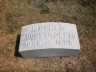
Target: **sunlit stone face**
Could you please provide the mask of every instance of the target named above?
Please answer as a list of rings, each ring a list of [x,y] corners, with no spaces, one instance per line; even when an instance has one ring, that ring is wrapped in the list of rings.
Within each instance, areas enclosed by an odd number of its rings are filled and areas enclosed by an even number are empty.
[[[33,24],[25,26],[22,27],[20,42],[19,51],[23,57],[41,57],[56,56],[68,56],[75,55],[79,52],[80,48],[78,36],[76,26],[75,24],[64,23],[58,22],[47,22],[45,23],[41,23]]]

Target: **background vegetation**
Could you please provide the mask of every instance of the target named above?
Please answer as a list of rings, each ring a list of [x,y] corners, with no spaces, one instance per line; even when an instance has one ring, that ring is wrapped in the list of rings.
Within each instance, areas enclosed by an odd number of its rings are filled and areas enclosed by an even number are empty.
[[[96,0],[0,0],[0,72],[96,72]],[[16,42],[16,38],[18,34],[20,34],[22,26],[35,23],[39,23],[40,22],[62,22],[75,23],[77,26],[79,37],[81,49],[80,53],[76,56],[66,57],[57,57],[39,58],[25,58],[15,57],[14,54]]]

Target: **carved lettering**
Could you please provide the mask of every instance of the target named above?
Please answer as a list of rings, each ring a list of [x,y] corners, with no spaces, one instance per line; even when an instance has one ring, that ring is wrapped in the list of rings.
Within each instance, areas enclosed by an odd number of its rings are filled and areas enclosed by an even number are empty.
[[[69,41],[69,45],[73,45],[72,41],[70,39]]]
[[[71,40],[69,39],[73,39],[75,38],[75,34],[74,36],[73,32],[65,32],[66,27],[62,25],[56,25],[50,24],[52,25],[42,25],[38,26],[40,25],[36,26],[32,26],[31,29],[32,27],[32,33],[27,34],[23,35],[22,40],[24,40],[27,47],[28,46],[33,46],[47,44],[47,41],[43,42],[45,41],[42,42],[43,39],[58,39],[56,38],[60,39],[55,41],[57,42],[53,42],[53,44],[62,45],[71,45],[69,46],[73,45],[73,44],[72,40]],[[35,41],[32,39],[41,39],[42,37],[42,40],[40,41]],[[68,38],[69,40],[65,40]],[[42,32],[37,32],[40,31]]]
[[[41,41],[26,41],[25,44],[27,46],[32,46],[41,45]]]
[[[31,46],[31,41],[27,41],[26,43],[25,41],[26,46]]]
[[[75,35],[72,33],[59,32],[52,32],[54,33],[50,32],[46,32],[48,33],[36,33],[23,35],[23,36],[22,40],[26,40],[38,38],[75,38]]]
[[[38,31],[38,26],[34,26],[34,28],[32,25],[32,32],[34,32]]]
[[[65,30],[65,26],[60,25],[60,30]]]
[[[70,39],[71,38],[75,38],[75,35],[72,33],[68,33]]]
[[[42,25],[41,26],[40,25],[38,29],[41,31],[42,31],[47,29],[46,26]]]
[[[72,41],[68,40],[56,40],[56,44],[59,45],[72,45],[73,44]]]
[[[22,38],[22,40],[26,40],[26,36],[24,35]]]

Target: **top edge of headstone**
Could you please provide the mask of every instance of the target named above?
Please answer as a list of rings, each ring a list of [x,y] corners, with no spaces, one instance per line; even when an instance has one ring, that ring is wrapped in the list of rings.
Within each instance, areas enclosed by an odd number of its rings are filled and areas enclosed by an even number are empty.
[[[63,24],[70,25],[74,26],[72,25],[76,26],[76,24],[70,23],[58,22],[44,22],[40,23],[35,23],[23,26],[21,27],[24,28],[31,26],[34,26],[38,24],[50,24],[48,23],[53,24]]]

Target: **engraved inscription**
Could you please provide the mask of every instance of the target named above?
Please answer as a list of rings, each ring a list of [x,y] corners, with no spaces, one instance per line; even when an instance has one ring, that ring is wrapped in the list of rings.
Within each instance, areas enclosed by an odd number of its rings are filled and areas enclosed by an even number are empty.
[[[59,45],[72,45],[72,41],[70,40],[56,40],[56,44]]]
[[[51,39],[55,39],[55,41],[52,40],[51,42],[52,43],[56,45],[67,45],[72,46],[74,44],[72,40],[70,39],[75,39],[75,36],[73,32],[71,31],[68,32],[68,30],[66,33],[65,29],[66,31],[66,27],[62,25],[52,25],[54,24],[50,25],[45,25],[47,24],[43,25],[33,26],[32,25],[30,33],[26,34],[25,33],[22,37],[23,42],[24,40],[25,46],[37,46],[49,44],[50,42],[46,41],[49,39],[51,40]],[[37,40],[42,39],[39,41]]]
[[[64,31],[65,30],[65,26],[60,25],[56,26],[58,25],[52,25],[54,24],[50,25],[44,25],[36,26],[32,26],[32,30],[30,31],[34,32],[41,31],[46,31],[55,30],[59,29],[57,30],[63,30]]]
[[[27,41],[25,42],[26,46],[32,46],[41,45],[41,41]]]
[[[51,32],[53,33],[49,32],[47,33],[39,33],[29,34],[23,35],[22,40],[28,40],[36,38],[75,38],[75,35],[72,33],[59,32]]]

